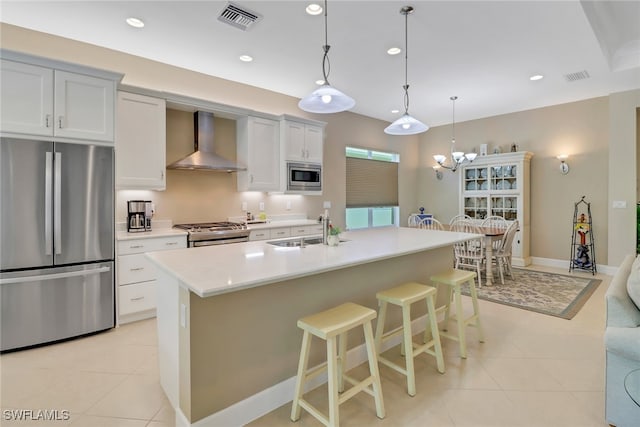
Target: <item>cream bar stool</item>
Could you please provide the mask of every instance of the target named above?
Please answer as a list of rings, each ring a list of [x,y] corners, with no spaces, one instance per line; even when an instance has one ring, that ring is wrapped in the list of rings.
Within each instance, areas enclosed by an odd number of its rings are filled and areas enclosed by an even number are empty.
[[[414,366],[414,358],[421,353],[427,353],[435,356],[437,363],[437,370],[443,374],[445,370],[434,301],[436,293],[436,288],[413,282],[376,293],[379,305],[379,314],[376,329],[375,343],[378,354],[380,354],[382,344],[396,335],[403,334],[401,352],[405,357],[405,368],[379,355],[378,358],[381,363],[403,374],[407,377],[408,394],[413,397],[416,393]],[[425,300],[427,308],[427,329],[431,329],[431,338],[421,345],[414,343],[411,325],[411,304]],[[402,325],[395,329],[384,333],[386,314],[388,303],[401,307],[402,311]]]
[[[339,425],[339,406],[362,390],[375,397],[376,415],[381,419],[385,417],[385,412],[371,322],[376,316],[376,311],[353,303],[346,303],[334,308],[299,319],[297,325],[304,331],[298,369],[291,415],[291,421],[297,421],[300,417],[300,408],[304,409],[325,425],[334,427]],[[359,326],[363,326],[369,365],[370,376],[362,381],[358,381],[344,374],[346,360],[347,338],[347,332]],[[303,398],[303,394],[305,382],[325,371],[326,368],[328,375],[329,418],[325,416],[316,408]],[[325,340],[327,348],[327,362],[322,364],[308,371],[308,361],[312,335]],[[354,386],[342,394],[345,380]],[[338,347],[336,343],[336,337],[339,337]]]
[[[437,309],[438,313],[443,310],[445,311],[444,323],[446,327],[450,314],[450,307],[452,298],[455,299],[456,310],[457,336],[446,332],[440,332],[440,336],[454,340],[459,342],[460,354],[462,358],[467,358],[466,339],[465,330],[466,326],[474,326],[477,328],[480,342],[484,342],[484,338],[482,326],[479,313],[479,309],[475,284],[476,272],[455,269],[451,269],[445,272],[430,277],[432,282],[448,286],[447,304]],[[470,293],[473,307],[473,314],[465,319],[464,316],[461,298],[461,285],[466,282],[469,284]],[[425,340],[428,335],[428,331],[425,331]]]

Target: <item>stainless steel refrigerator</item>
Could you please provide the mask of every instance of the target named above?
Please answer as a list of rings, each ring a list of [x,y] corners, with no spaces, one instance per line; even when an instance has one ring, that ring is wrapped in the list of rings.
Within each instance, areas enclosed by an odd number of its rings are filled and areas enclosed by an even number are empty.
[[[1,138],[0,146],[0,352],[64,339],[111,328],[115,325],[114,282],[114,148],[103,146]]]

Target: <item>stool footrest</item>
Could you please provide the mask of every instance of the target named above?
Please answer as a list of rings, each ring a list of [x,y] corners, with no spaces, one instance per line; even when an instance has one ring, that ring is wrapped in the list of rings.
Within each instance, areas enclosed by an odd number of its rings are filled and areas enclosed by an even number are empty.
[[[407,375],[407,370],[401,366],[380,355],[379,354],[378,359],[379,363],[381,363],[390,368],[404,375]]]
[[[339,404],[342,404],[361,391],[364,391],[374,397],[374,392],[369,388],[373,383],[373,377],[370,376],[362,381],[358,380],[346,375],[342,377],[354,387],[349,389],[342,393],[339,397]]]
[[[321,411],[304,399],[300,398],[298,402],[298,405],[309,413],[326,426],[330,426],[329,418],[323,415]],[[296,419],[291,421],[297,421]]]

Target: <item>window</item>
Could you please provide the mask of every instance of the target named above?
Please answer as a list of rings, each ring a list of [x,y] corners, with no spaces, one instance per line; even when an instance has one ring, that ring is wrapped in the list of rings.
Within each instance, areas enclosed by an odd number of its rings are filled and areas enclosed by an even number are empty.
[[[346,147],[346,225],[348,229],[359,229],[394,225],[399,226],[398,191],[398,170],[399,158],[398,154],[351,147]]]

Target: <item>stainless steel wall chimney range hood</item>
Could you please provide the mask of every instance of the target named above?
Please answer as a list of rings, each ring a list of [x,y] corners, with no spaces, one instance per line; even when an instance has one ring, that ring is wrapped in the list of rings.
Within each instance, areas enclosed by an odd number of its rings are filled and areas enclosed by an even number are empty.
[[[215,153],[214,134],[214,117],[213,113],[202,111],[196,111],[194,114],[194,120],[195,152],[186,157],[167,166],[168,169],[203,170],[226,172],[245,171],[246,167],[240,165],[236,162],[222,157]]]

